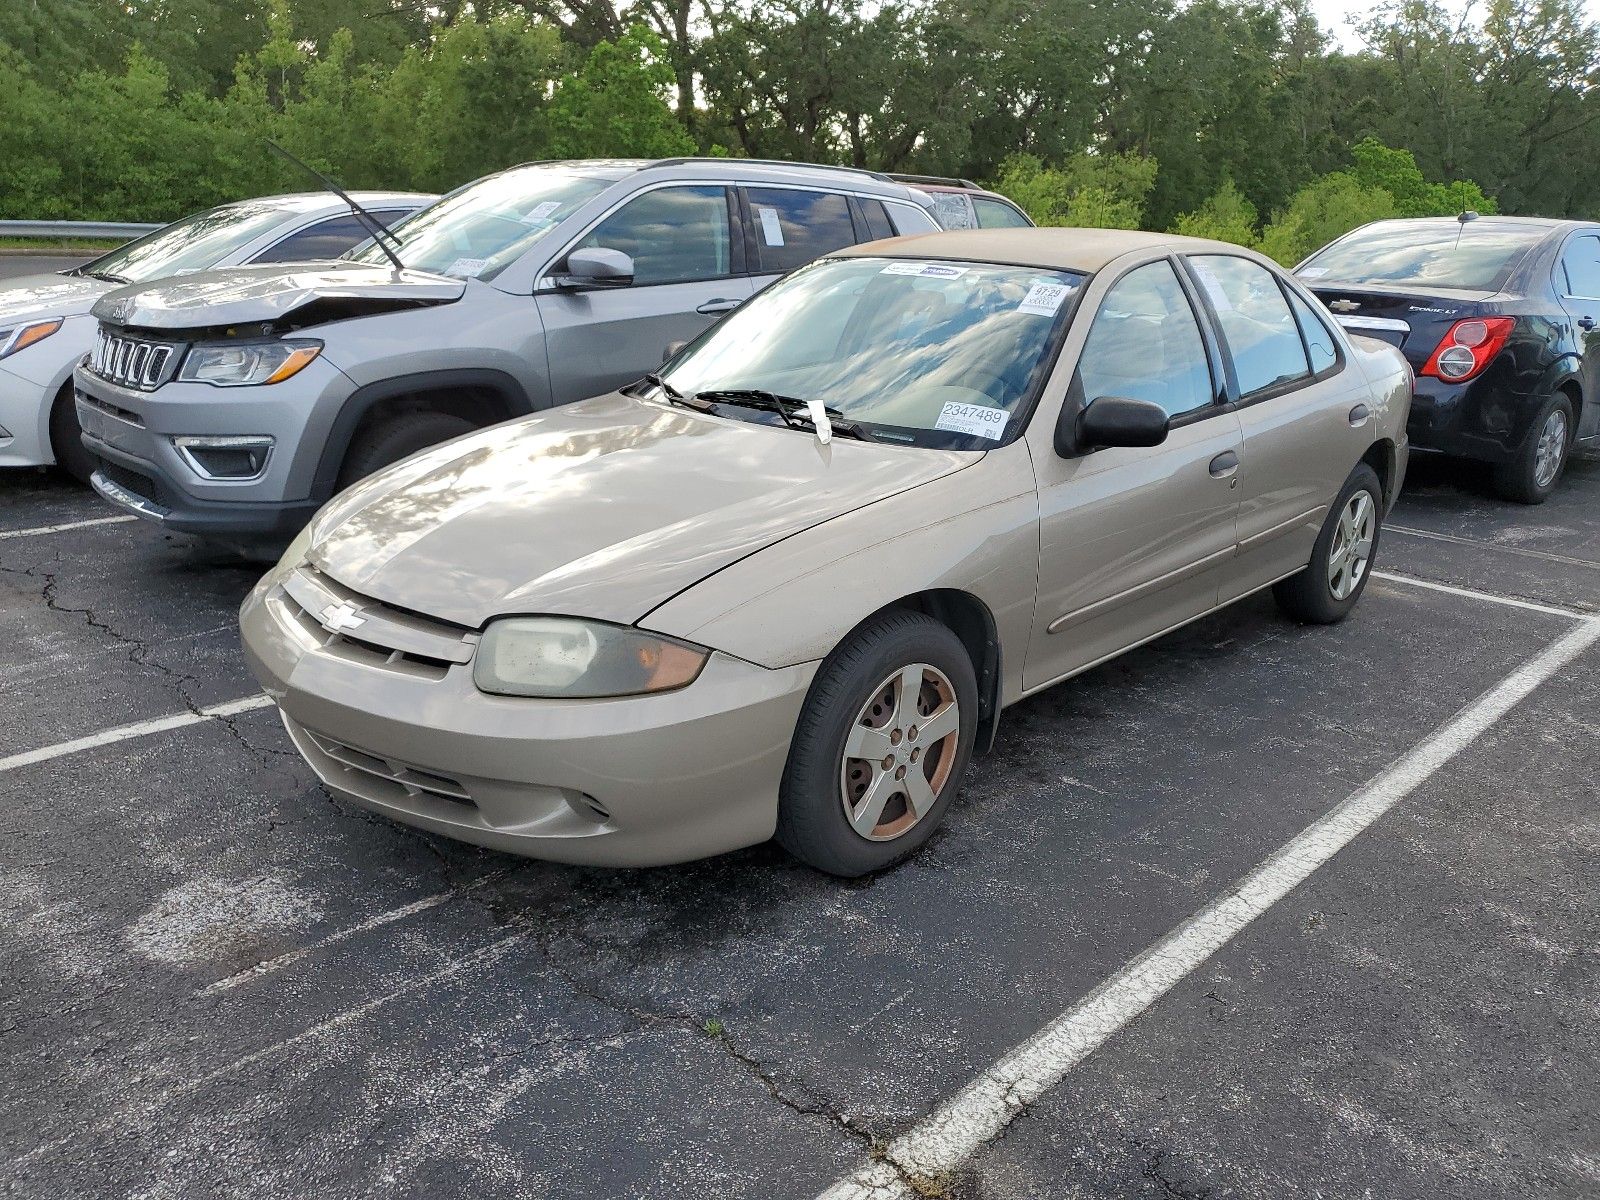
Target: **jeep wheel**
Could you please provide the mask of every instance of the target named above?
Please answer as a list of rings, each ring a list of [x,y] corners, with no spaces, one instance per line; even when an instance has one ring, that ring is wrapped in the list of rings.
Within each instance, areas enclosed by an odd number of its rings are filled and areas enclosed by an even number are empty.
[[[360,431],[352,442],[339,475],[338,485],[341,490],[377,471],[424,449],[472,431],[476,427],[464,418],[444,413],[424,410],[400,413],[374,422]]]

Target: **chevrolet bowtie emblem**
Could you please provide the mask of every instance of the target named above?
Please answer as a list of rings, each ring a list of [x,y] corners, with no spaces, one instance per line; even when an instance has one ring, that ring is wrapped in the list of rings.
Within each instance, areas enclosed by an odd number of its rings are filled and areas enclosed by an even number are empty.
[[[346,601],[328,605],[321,613],[320,622],[329,632],[339,633],[355,629],[365,624],[365,618],[358,615],[358,610]]]
[[[1344,299],[1331,302],[1328,307],[1333,310],[1344,313],[1349,313],[1357,310],[1361,307],[1360,302]]]

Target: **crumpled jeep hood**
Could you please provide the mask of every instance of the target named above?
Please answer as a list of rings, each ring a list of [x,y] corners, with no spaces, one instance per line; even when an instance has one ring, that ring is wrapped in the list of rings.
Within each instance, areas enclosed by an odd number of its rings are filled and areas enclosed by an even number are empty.
[[[351,310],[347,315],[370,315],[388,306],[399,308],[456,301],[464,292],[466,282],[420,271],[404,271],[358,263],[334,260],[298,265],[270,264],[222,269],[120,288],[99,299],[91,313],[107,324],[154,329],[187,329],[280,321],[321,302],[330,302],[335,316],[338,302],[345,302]]]
[[[810,433],[710,416],[613,393],[468,435],[399,463],[337,497],[315,521],[310,559],[320,569],[364,596],[472,628],[505,614],[560,614],[632,624],[658,605],[707,576],[789,535],[969,466],[975,455],[841,440],[824,447]]]

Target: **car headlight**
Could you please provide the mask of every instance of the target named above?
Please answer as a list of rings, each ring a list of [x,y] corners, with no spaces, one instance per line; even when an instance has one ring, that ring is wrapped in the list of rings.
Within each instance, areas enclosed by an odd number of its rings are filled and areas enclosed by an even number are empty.
[[[481,691],[501,695],[553,698],[591,698],[625,696],[676,689],[694,681],[710,655],[706,649],[626,627],[565,617],[518,617],[498,620],[488,626],[474,658],[474,682]]]
[[[61,329],[64,320],[58,318],[0,330],[0,360],[5,358],[52,335]]]
[[[316,358],[323,347],[321,342],[306,340],[282,340],[278,341],[200,344],[189,350],[178,376],[180,380],[227,387],[275,384],[291,378]]]

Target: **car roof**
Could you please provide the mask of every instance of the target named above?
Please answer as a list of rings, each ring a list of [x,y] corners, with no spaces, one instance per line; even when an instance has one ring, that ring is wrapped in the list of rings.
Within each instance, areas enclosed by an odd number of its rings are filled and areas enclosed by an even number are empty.
[[[246,207],[257,206],[292,212],[312,213],[325,209],[332,211],[348,211],[344,201],[326,190],[272,195],[242,200],[227,204],[222,207]],[[395,203],[425,205],[438,199],[438,195],[412,192],[365,190],[349,191],[349,195],[364,207],[389,206]]]
[[[1235,244],[1174,234],[1098,228],[1017,228],[959,230],[925,234],[867,243],[841,251],[840,255],[963,260],[1071,270],[1092,273],[1118,258],[1135,251],[1214,252],[1245,255],[1258,260],[1260,256]]]

